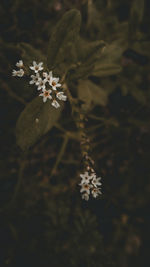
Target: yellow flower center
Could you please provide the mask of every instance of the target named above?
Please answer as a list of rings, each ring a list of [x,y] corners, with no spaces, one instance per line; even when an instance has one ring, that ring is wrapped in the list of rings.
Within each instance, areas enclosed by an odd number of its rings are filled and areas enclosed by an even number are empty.
[[[49,92],[47,91],[45,91],[44,94],[45,97],[48,97],[49,96]]]
[[[55,86],[56,84],[56,82],[54,80],[52,83],[52,86]]]

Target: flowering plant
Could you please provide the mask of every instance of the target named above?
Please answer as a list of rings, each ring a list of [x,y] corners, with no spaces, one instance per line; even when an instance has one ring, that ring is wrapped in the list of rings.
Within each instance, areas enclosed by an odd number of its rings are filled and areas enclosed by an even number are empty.
[[[21,78],[24,76],[25,78],[30,77],[28,84],[35,86],[40,95],[32,100],[25,108],[18,120],[16,130],[17,143],[23,150],[27,150],[33,145],[56,124],[61,115],[61,112],[64,106],[63,104],[68,98],[71,108],[71,115],[76,125],[78,133],[76,138],[80,141],[80,145],[82,158],[82,166],[83,174],[79,175],[81,179],[79,184],[81,187],[80,191],[83,199],[88,200],[90,194],[95,198],[101,194],[101,183],[95,172],[94,161],[91,155],[90,145],[91,141],[86,130],[86,121],[88,118],[88,114],[95,105],[100,105],[105,106],[107,103],[107,92],[97,86],[87,78],[91,75],[99,76],[103,75],[102,65],[105,65],[105,75],[109,75],[121,72],[121,66],[115,62],[115,69],[113,61],[109,66],[104,64],[104,60],[109,54],[109,49],[116,51],[118,44],[107,45],[103,40],[86,43],[79,35],[81,16],[79,11],[73,9],[67,12],[57,24],[51,34],[49,43],[47,59],[36,50],[33,50],[28,44],[22,44],[21,47],[23,49],[22,58],[16,64],[17,70],[12,70],[12,75]],[[73,96],[75,83],[77,87],[77,96]],[[121,56],[122,50],[119,52]],[[45,121],[45,113],[47,118]],[[30,53],[32,56],[28,57]]]

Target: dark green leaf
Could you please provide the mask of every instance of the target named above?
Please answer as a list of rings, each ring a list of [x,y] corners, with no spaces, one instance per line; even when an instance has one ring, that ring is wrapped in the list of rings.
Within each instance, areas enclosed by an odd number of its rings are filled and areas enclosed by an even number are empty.
[[[88,61],[93,61],[100,56],[100,55],[102,51],[106,45],[105,41],[99,40],[91,42],[87,42],[87,41],[81,38],[79,38],[77,43],[76,46],[78,57],[79,62],[86,63]]]
[[[17,143],[21,148],[22,150],[26,150],[30,147],[32,146],[45,134],[53,127],[55,123],[59,118],[61,114],[62,108],[55,109],[57,108],[52,107],[50,101],[45,102],[44,104],[41,97],[37,97],[27,105],[21,114],[17,122],[16,129],[16,133]]]
[[[74,68],[73,68],[70,70],[69,71],[67,75],[67,80],[71,81],[75,81],[80,79],[84,79],[91,75],[94,67],[94,63],[89,65],[87,64],[84,65],[84,64],[79,65]]]
[[[121,65],[117,64],[101,64],[100,61],[98,65],[97,63],[96,66],[95,65],[94,70],[92,74],[95,76],[102,77],[113,75],[115,75],[121,72],[122,70],[122,69]]]
[[[122,54],[125,49],[125,45],[123,45],[119,42],[115,42],[111,44],[106,46],[103,50],[104,51],[100,54],[99,58],[95,64],[93,70],[93,75],[101,77],[106,76],[113,75],[118,73],[122,71],[121,60]]]
[[[106,106],[107,104],[108,99],[108,95],[107,91],[104,90],[100,87],[95,84],[89,80],[81,80],[83,81],[79,81],[78,88],[78,98],[84,102],[84,103],[82,106],[83,109],[85,110],[89,110],[91,109],[93,105],[97,105]]]
[[[68,11],[57,24],[52,32],[50,39],[48,53],[48,57],[47,62],[49,69],[55,69],[58,74],[61,75],[65,73],[73,62],[74,62],[74,58],[76,57],[75,52],[75,48],[74,44],[78,37],[79,29],[80,31],[81,16],[79,11],[74,9],[69,11]]]
[[[76,64],[74,68],[71,69],[67,76],[69,80],[73,80],[84,79],[91,75],[96,61],[97,61],[105,45],[104,41],[101,41],[87,42],[84,40],[80,38],[79,38],[77,43],[76,48],[78,56],[78,64]]]
[[[122,54],[126,47],[127,46],[120,41],[114,42],[110,45],[106,45],[103,41],[97,41],[92,43],[91,43],[87,49],[86,47],[83,53],[82,59],[84,62],[79,63],[79,65],[68,73],[68,79],[72,80],[83,79],[87,78],[91,75],[99,76],[100,77],[112,75],[119,73],[122,70],[121,61]],[[82,47],[81,51],[82,51],[84,46],[82,40],[81,47]],[[88,58],[88,54],[89,52],[89,56]]]

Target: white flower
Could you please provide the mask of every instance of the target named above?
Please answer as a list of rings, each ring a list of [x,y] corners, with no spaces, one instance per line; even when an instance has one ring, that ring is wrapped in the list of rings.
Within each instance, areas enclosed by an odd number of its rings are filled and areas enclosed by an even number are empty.
[[[56,108],[60,107],[60,104],[55,100],[53,100],[52,105],[53,106]]]
[[[38,96],[42,96],[43,98],[43,102],[46,102],[48,98],[49,99],[52,99],[52,96],[49,94],[53,91],[51,90],[45,90],[44,88],[43,92]]]
[[[88,184],[90,181],[92,177],[90,176],[88,172],[83,173],[85,174],[80,174],[81,179],[82,177],[81,184],[80,185],[84,184]]]
[[[39,85],[39,80],[41,79],[39,73],[36,73],[36,75],[31,75],[32,80],[28,83],[33,84]]]
[[[44,72],[43,71],[43,76],[45,79],[44,80],[50,84],[50,83],[52,76],[52,71],[48,72],[50,73]]]
[[[67,96],[64,95],[64,92],[58,92],[56,95],[56,97],[60,100],[66,101],[67,100]]]
[[[50,83],[49,83],[52,87],[53,90],[57,90],[57,87],[61,87],[61,85],[59,82],[58,84],[59,78],[56,78],[51,76],[50,81]]]
[[[90,194],[90,191],[91,185],[86,183],[87,184],[82,184],[81,187],[80,192],[82,193],[83,192],[87,192],[85,193]]]
[[[101,182],[99,182],[101,179],[101,177],[97,178],[95,177],[97,176],[93,177],[92,182],[92,184],[96,187],[101,185]]]
[[[82,199],[85,199],[87,202],[89,199],[89,194],[85,193],[83,194],[82,195]]]
[[[41,79],[40,77],[37,83],[38,87],[37,86],[37,90],[44,90],[45,89],[45,85],[46,81]]]
[[[23,66],[23,61],[22,60],[18,60],[20,61],[16,63],[16,65],[18,68],[22,68]]]
[[[92,194],[95,199],[100,193],[101,195],[101,192],[99,188],[93,188],[92,190]]]
[[[12,71],[12,76],[16,76],[21,77],[24,75],[24,71],[25,70],[21,69],[17,71],[15,70]]]
[[[34,62],[33,60],[33,66],[30,66],[30,69],[34,71],[36,73],[37,73],[42,70],[43,70],[43,66],[42,68],[43,62],[40,62],[38,65],[35,60]]]
[[[57,87],[61,87],[61,84],[57,82],[59,82],[59,78],[53,77],[52,71],[48,72],[50,73],[44,72],[43,73],[43,77],[45,78],[46,82],[48,82],[50,86],[51,86],[53,90],[57,90]]]

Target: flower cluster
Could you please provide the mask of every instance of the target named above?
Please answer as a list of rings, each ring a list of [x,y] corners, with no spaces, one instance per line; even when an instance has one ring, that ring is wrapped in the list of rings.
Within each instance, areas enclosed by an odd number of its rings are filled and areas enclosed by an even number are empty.
[[[22,77],[24,74],[23,66],[24,68],[23,61],[22,60],[18,60],[20,61],[16,63],[16,66],[20,69],[18,70],[13,70],[12,72],[12,76],[15,76]]]
[[[66,101],[67,100],[67,96],[61,91],[57,91],[60,89],[61,85],[59,82],[59,78],[53,77],[52,71],[48,72],[40,72],[44,69],[43,66],[43,62],[37,63],[35,62],[37,61],[33,61],[33,65],[29,67],[34,73],[34,75],[31,75],[31,79],[29,83],[32,85],[34,84],[40,92],[39,96],[42,97],[43,97],[43,102],[46,102],[48,99],[51,100],[51,105],[56,108],[59,108],[60,106],[58,100],[62,101]],[[21,59],[17,64],[16,62],[16,66],[20,68],[18,71],[14,70],[13,69],[12,75],[15,76],[22,77],[24,74],[24,70],[22,69],[23,65],[23,61]]]
[[[97,186],[101,186],[101,181],[100,183],[101,177],[96,177],[96,174],[93,169],[93,172],[85,171],[84,174],[80,174],[81,179],[81,183],[79,184],[81,187],[80,191],[82,194],[82,199],[84,199],[88,201],[89,199],[89,198],[90,192],[95,199],[100,193],[101,195],[100,187]]]

